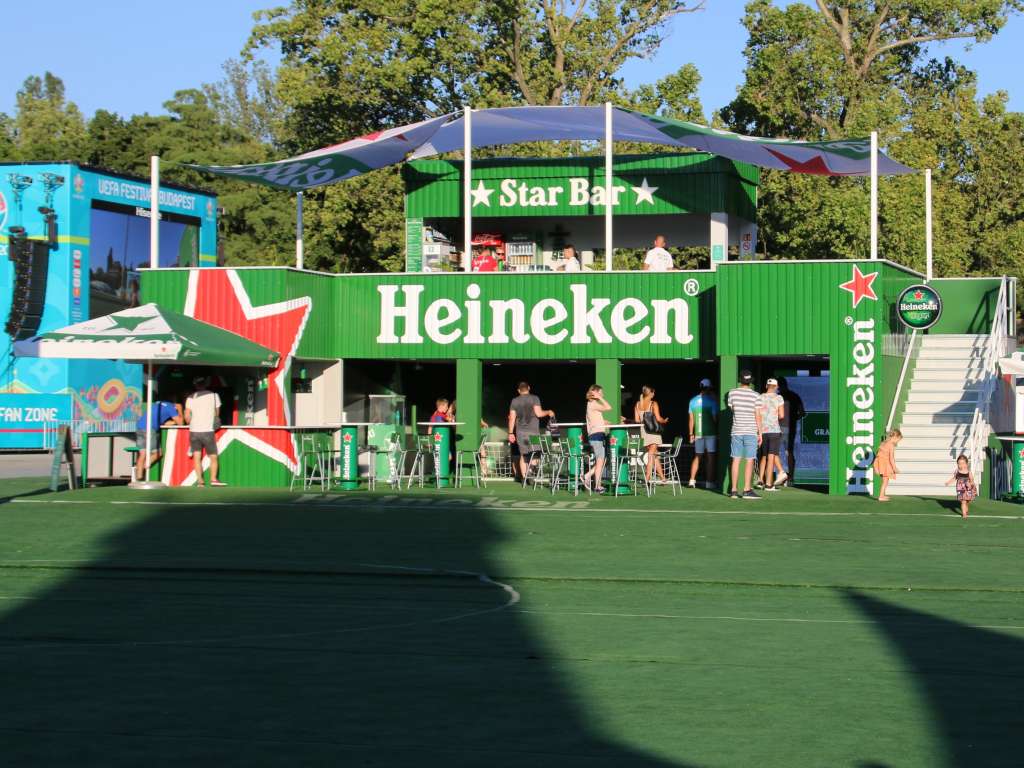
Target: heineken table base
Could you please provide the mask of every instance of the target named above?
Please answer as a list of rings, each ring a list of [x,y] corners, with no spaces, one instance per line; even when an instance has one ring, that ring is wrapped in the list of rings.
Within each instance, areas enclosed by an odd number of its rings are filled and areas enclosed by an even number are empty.
[[[454,436],[453,431],[456,426],[461,426],[464,422],[419,422],[419,426],[425,426],[432,429],[434,453],[436,483],[438,488],[444,488],[451,487],[451,466],[450,459]]]
[[[356,490],[360,487],[359,472],[359,457],[358,428],[371,426],[367,422],[346,422],[330,426],[340,428],[339,465],[339,472],[338,485],[341,490]]]

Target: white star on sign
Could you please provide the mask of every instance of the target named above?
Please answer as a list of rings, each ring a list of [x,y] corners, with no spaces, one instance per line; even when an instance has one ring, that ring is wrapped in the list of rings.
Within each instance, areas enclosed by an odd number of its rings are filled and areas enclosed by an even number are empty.
[[[635,203],[638,205],[643,202],[654,204],[653,193],[657,191],[658,187],[649,186],[646,178],[644,178],[640,187],[635,186],[631,187],[636,195],[636,199]]]
[[[476,207],[478,205],[490,206],[490,195],[495,191],[490,189],[486,189],[483,181],[481,179],[476,187],[476,188],[471,189],[470,193],[472,197],[472,207]]]

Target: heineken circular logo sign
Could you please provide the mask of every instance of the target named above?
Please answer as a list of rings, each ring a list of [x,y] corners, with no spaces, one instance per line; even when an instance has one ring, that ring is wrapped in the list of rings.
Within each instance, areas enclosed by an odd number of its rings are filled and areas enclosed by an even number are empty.
[[[901,293],[897,302],[897,314],[901,322],[909,328],[916,330],[926,329],[934,325],[941,316],[942,308],[942,300],[936,291],[927,285],[920,284],[910,286]]]

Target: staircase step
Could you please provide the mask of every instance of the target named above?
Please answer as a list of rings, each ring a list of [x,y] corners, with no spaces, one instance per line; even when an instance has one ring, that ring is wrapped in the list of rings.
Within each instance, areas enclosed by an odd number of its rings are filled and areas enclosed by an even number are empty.
[[[925,462],[932,466],[943,465],[948,462],[951,466],[956,457],[962,452],[961,447],[948,447],[923,448],[905,447],[906,441],[905,439],[897,449],[897,465],[901,468],[907,465]]]
[[[907,426],[916,426],[921,425],[925,426],[940,425],[970,425],[973,418],[973,410],[965,412],[944,412],[926,414],[922,413],[905,413],[901,423],[901,430],[906,430]]]
[[[891,483],[887,489],[888,496],[915,496],[944,497],[955,498],[955,490],[941,485],[933,485],[929,484],[896,486]]]
[[[943,403],[923,401],[908,401],[905,407],[904,414],[911,415],[967,414],[972,417],[978,403],[976,399],[965,400],[957,399]]]
[[[980,392],[982,388],[982,382],[961,377],[941,376],[926,376],[920,377],[915,375],[911,383],[910,393],[921,392]]]

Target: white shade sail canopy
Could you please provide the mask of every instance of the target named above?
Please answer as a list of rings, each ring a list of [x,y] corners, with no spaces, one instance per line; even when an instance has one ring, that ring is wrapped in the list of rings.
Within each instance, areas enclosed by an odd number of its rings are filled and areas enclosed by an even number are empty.
[[[670,119],[617,107],[613,109],[612,140],[699,150],[761,167],[818,175],[839,176],[868,176],[871,172],[871,148],[869,138],[811,142],[746,136],[689,122]],[[296,191],[334,183],[399,162],[465,149],[464,113],[456,113],[374,133],[274,163],[232,166],[189,166],[200,170]],[[471,148],[479,148],[531,142],[569,140],[600,141],[606,139],[605,108],[600,106],[554,106],[546,107],[515,107],[472,110]],[[914,173],[915,170],[878,153],[878,172],[883,175]]]

